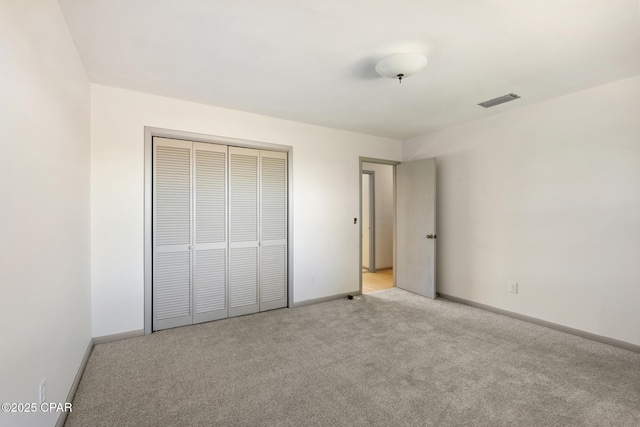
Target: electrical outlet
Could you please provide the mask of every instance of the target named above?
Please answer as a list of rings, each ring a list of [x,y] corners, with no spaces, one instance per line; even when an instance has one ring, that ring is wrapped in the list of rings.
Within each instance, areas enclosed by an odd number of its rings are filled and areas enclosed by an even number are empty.
[[[40,384],[39,387],[39,401],[40,405],[41,405],[46,402],[46,378],[44,378]]]
[[[518,283],[516,282],[509,282],[508,285],[508,292],[516,294],[518,293]]]

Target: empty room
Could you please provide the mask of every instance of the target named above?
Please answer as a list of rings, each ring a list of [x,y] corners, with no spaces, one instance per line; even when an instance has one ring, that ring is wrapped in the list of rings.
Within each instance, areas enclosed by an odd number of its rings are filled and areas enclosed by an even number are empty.
[[[640,3],[636,0],[460,0],[338,1],[0,0],[0,291],[0,426],[484,426],[639,426],[640,419]]]

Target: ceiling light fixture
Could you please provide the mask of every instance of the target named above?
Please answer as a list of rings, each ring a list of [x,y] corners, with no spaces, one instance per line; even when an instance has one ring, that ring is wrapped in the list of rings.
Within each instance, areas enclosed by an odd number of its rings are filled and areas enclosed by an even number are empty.
[[[375,68],[377,73],[384,77],[393,78],[397,78],[401,84],[402,79],[414,74],[423,68],[427,63],[427,58],[421,54],[411,53],[399,53],[385,58],[378,63]]]

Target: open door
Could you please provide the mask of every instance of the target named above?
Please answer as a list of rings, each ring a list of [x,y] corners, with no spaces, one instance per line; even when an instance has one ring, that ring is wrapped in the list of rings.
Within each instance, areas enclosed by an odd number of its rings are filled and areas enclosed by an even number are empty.
[[[436,225],[435,217],[436,177],[435,158],[430,158],[396,165],[396,192],[397,220],[396,286],[403,289],[434,299],[436,295],[435,276]]]

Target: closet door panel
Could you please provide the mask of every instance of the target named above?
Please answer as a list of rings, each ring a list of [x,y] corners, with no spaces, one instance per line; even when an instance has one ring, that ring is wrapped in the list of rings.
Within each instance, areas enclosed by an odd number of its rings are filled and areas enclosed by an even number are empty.
[[[261,151],[261,241],[286,240],[287,224],[287,176],[286,153],[270,152]]]
[[[229,315],[234,316],[252,313],[259,311],[258,292],[258,286],[259,266],[258,262],[259,190],[259,151],[234,147],[229,147]]]
[[[227,276],[226,249],[206,249],[204,250],[197,250],[194,255],[194,310],[193,323],[198,323],[225,318],[228,316],[227,305],[227,289],[226,278]]]
[[[228,317],[227,302],[227,186],[227,147],[223,145],[199,143],[194,142],[194,179],[194,213],[193,252],[194,256],[193,275],[193,324]]]
[[[260,304],[260,311],[286,307],[287,303],[287,265],[286,258],[287,256],[286,245],[268,246],[261,246],[260,273],[260,293],[261,297]]]
[[[226,146],[200,143],[194,143],[195,155],[194,185],[195,189],[195,244],[216,243],[226,245],[226,230],[227,226],[226,219],[227,200],[226,175],[227,171],[226,158]]]
[[[171,322],[171,319],[186,317],[190,317],[191,312],[190,291],[190,254],[187,252],[166,252],[164,253],[158,253],[156,257],[156,274],[154,283],[155,299],[155,308],[156,320],[159,322]]]
[[[260,233],[260,311],[286,307],[287,303],[287,154],[279,152],[261,151],[260,174]]]
[[[241,247],[230,249],[230,316],[236,316],[258,312],[258,294],[257,290],[258,276],[258,247]]]
[[[191,254],[190,250],[191,236],[191,142],[159,138],[154,138],[154,146],[153,171],[154,175],[153,226],[153,328],[156,330],[190,324],[192,320],[191,269]]]

